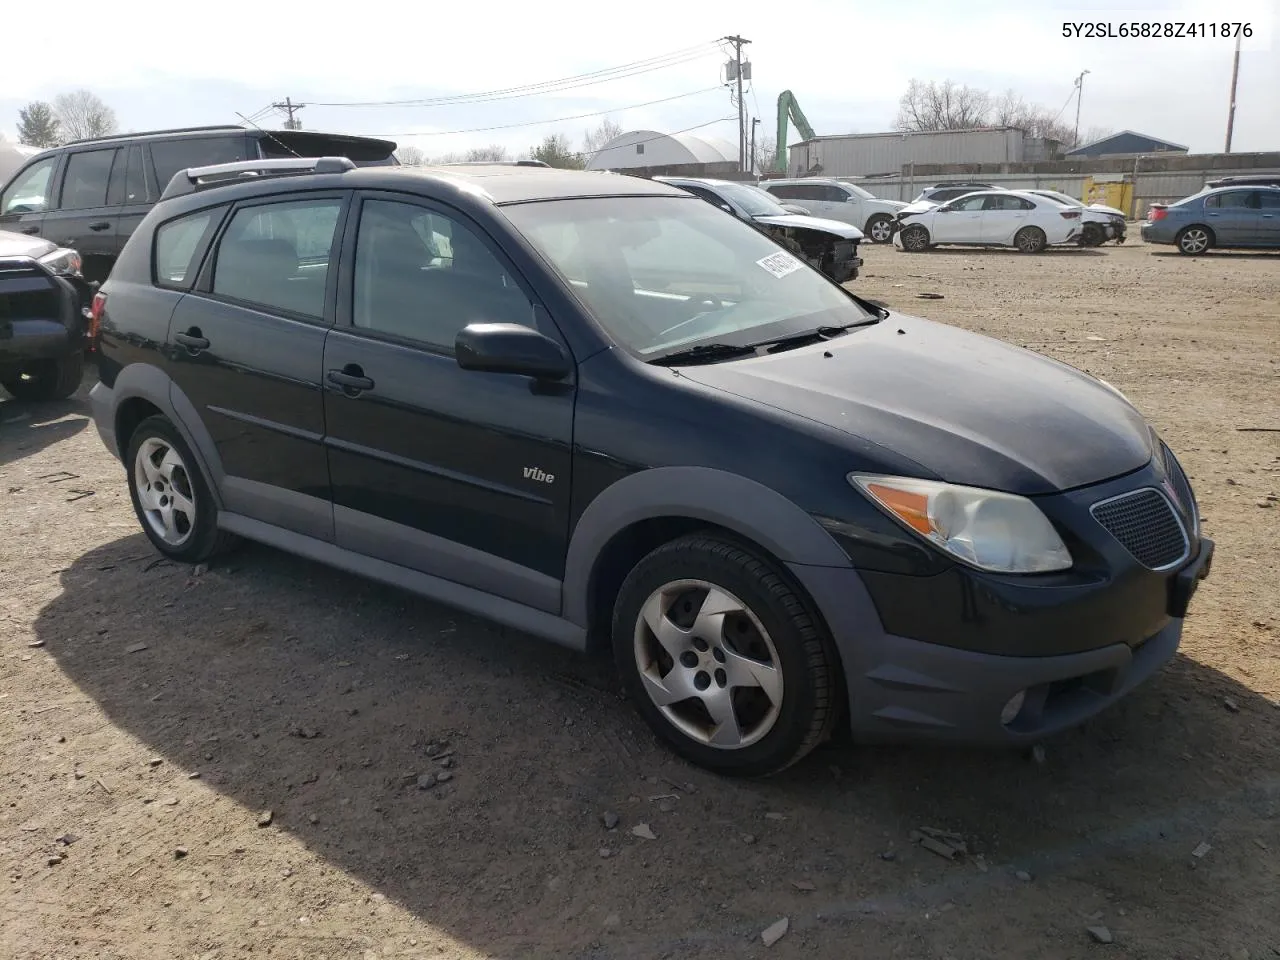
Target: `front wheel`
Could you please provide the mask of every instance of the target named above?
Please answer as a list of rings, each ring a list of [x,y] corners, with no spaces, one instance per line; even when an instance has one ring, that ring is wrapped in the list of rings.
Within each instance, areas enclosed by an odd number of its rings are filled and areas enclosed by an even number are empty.
[[[4,388],[16,399],[30,401],[49,401],[66,399],[73,395],[80,386],[84,371],[84,354],[78,350],[60,359],[36,361],[28,365],[17,375],[3,381]]]
[[[887,243],[891,241],[893,233],[893,221],[891,217],[885,214],[875,214],[868,220],[864,232],[875,243]]]
[[[1016,234],[1014,239],[1015,245],[1020,252],[1027,253],[1039,253],[1045,248],[1047,241],[1045,233],[1037,227],[1024,227]]]
[[[929,234],[926,228],[917,225],[905,228],[901,233],[901,242],[903,249],[909,252],[925,252],[929,247],[930,241]]]
[[[739,776],[767,776],[794,764],[830,735],[839,711],[838,661],[824,626],[773,567],[745,548],[712,536],[694,534],[663,545],[641,560],[626,578],[615,605],[612,631],[615,657],[628,694],[654,732],[686,760],[720,773]]]
[[[1105,241],[1106,237],[1102,227],[1098,224],[1094,223],[1087,223],[1083,227],[1080,239],[1080,245],[1090,247],[1102,245]]]
[[[1189,226],[1180,231],[1175,239],[1175,243],[1182,254],[1189,255],[1195,255],[1203,253],[1212,245],[1213,239],[1208,228],[1197,226]]]

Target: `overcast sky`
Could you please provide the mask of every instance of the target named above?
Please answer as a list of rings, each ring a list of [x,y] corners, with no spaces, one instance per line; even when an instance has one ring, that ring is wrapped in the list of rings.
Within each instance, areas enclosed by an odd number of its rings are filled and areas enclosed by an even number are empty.
[[[1109,13],[1101,0],[952,2],[944,0],[811,0],[803,5],[761,0],[654,5],[653,11],[582,0],[488,0],[484,3],[299,5],[271,0],[221,0],[210,7],[156,0],[58,0],[55,29],[46,45],[27,33],[21,43],[5,42],[0,57],[0,134],[15,140],[18,107],[81,86],[92,90],[113,107],[124,130],[238,122],[286,96],[309,104],[299,115],[305,128],[391,136],[434,155],[497,142],[520,154],[550,132],[565,132],[577,144],[600,117],[533,123],[604,111],[625,129],[681,130],[735,115],[721,82],[724,55],[712,42],[734,32],[748,39],[755,84],[745,101],[767,136],[775,127],[777,95],[790,88],[819,135],[889,130],[908,80],[953,80],[999,92],[1011,89],[1074,120],[1073,78],[1086,68],[1080,126],[1135,130],[1189,146],[1193,153],[1222,150],[1234,41],[1218,39],[1063,39],[1063,21],[1230,20],[1252,22],[1254,35],[1242,45],[1234,151],[1280,150],[1280,0],[1128,0]],[[670,67],[568,90],[467,104],[397,107],[339,107],[327,103],[431,98],[516,87],[615,67],[706,43],[706,55]],[[733,142],[736,120],[701,128]],[[257,122],[278,127],[282,116],[268,111]]]

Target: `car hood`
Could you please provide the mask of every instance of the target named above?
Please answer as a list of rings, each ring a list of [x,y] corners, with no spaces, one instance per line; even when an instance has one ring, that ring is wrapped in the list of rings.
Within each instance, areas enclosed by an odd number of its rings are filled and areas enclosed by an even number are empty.
[[[864,236],[862,231],[851,225],[843,222],[815,217],[794,214],[757,216],[753,218],[754,222],[786,228],[813,230],[828,233],[843,239],[861,240]]]
[[[936,202],[928,200],[917,200],[903,206],[898,212],[898,215],[923,213],[937,208],[940,204]]]
[[[39,258],[57,249],[55,244],[45,239],[7,231],[0,231],[0,257],[24,257]]]
[[[1126,216],[1124,211],[1114,207],[1097,203],[1091,203],[1085,208],[1108,214],[1122,217]]]
[[[1141,415],[1114,390],[1075,368],[1000,341],[924,319],[891,314],[888,319],[818,345],[738,361],[682,367],[680,373],[695,382],[770,406],[880,445],[916,462],[926,472],[949,482],[1028,495],[1051,493],[1099,482],[1140,468],[1154,456],[1152,435]]]

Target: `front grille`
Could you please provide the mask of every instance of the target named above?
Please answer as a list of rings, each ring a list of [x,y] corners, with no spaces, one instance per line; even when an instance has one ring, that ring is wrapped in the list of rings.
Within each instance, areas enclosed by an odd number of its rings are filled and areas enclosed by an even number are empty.
[[[1151,569],[1162,569],[1176,565],[1188,554],[1189,546],[1187,535],[1172,506],[1163,494],[1156,490],[1147,488],[1097,503],[1091,509],[1096,520],[1123,545],[1138,562]]]

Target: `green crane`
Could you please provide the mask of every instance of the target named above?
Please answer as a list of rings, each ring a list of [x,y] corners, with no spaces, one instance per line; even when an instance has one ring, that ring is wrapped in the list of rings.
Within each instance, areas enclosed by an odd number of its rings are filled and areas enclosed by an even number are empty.
[[[785,90],[778,96],[777,107],[777,130],[775,172],[786,173],[788,154],[787,146],[788,138],[788,119],[793,124],[804,140],[815,138],[815,132],[805,117],[793,93],[789,90]]]

